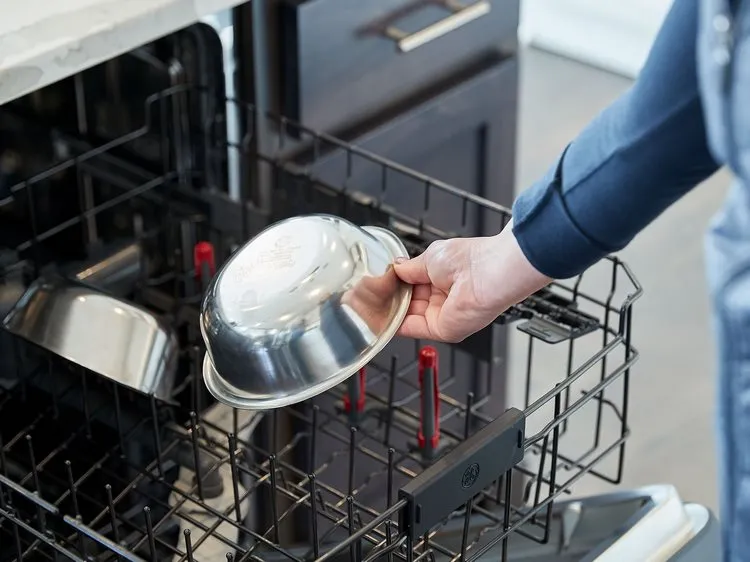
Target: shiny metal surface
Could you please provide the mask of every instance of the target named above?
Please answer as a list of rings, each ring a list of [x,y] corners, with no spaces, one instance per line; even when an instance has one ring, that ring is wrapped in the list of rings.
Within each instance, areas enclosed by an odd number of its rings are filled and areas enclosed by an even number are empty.
[[[8,331],[46,350],[139,392],[167,401],[173,386],[178,352],[177,341],[170,328],[150,312],[119,299],[102,293],[79,282],[58,276],[38,278],[28,289],[4,319],[3,324]]]
[[[144,257],[142,247],[137,243],[131,243],[110,253],[103,258],[87,264],[74,273],[76,279],[89,285],[104,289],[109,293],[124,295],[132,291],[142,274]]]
[[[408,256],[403,243],[390,231],[376,227],[360,228],[343,219],[328,215],[308,215],[285,220],[270,226],[235,253],[214,278],[204,298],[201,313],[201,329],[207,349],[204,361],[204,380],[211,393],[222,402],[241,409],[272,409],[303,401],[341,383],[371,360],[393,337],[407,312],[411,296],[411,287],[400,282],[391,265],[397,257]]]
[[[389,26],[385,31],[386,36],[395,40],[399,51],[403,53],[408,53],[468,24],[477,19],[490,13],[492,4],[487,0],[480,0],[470,5],[466,6],[454,0],[444,0],[436,3],[443,6],[450,11],[450,15],[416,32],[408,33],[394,26]]]

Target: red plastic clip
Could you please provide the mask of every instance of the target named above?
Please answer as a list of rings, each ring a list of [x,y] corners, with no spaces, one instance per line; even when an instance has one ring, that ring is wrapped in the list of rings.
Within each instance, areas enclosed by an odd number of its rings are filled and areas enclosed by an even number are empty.
[[[365,407],[365,394],[366,372],[366,368],[361,368],[358,373],[359,381],[359,395],[356,400],[355,407],[355,412],[362,412]],[[351,400],[348,392],[345,392],[343,399],[343,407],[345,412],[348,413],[351,411]]]
[[[195,275],[197,278],[201,278],[203,274],[203,268],[204,264],[208,264],[209,271],[212,277],[216,271],[214,246],[209,242],[198,242],[194,247],[194,261]]]
[[[432,382],[431,386],[432,396],[432,412],[425,412],[425,400],[421,400],[421,407],[420,426],[418,432],[417,439],[419,448],[424,448],[427,440],[424,434],[425,424],[425,416],[432,415],[432,427],[433,433],[430,438],[430,444],[432,449],[436,449],[439,443],[440,437],[440,407],[438,377],[438,354],[436,348],[429,346],[425,346],[420,351],[418,361],[418,371],[420,390],[424,392],[425,382],[425,373],[431,376]]]

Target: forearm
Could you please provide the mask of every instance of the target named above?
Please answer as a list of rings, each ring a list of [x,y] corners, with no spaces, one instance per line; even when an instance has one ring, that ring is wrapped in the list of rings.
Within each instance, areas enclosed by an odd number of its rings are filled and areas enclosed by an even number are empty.
[[[574,140],[544,178],[520,196],[514,206],[514,236],[525,257],[538,270],[551,277],[564,278],[577,274],[609,253],[620,250],[641,230],[676,200],[715,171],[717,166],[708,149],[696,75],[695,54],[698,0],[676,0],[656,40],[647,62],[634,86],[603,112]]]

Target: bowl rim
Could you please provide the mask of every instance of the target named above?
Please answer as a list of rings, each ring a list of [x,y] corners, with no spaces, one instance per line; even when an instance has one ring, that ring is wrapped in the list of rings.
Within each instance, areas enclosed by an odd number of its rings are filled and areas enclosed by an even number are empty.
[[[413,291],[412,285],[401,282],[404,289],[404,295],[391,322],[378,339],[359,360],[341,368],[333,375],[314,385],[293,393],[278,397],[262,398],[250,398],[239,396],[220,376],[216,370],[208,352],[204,352],[203,369],[203,379],[208,390],[218,401],[234,408],[246,410],[270,410],[292,405],[308,400],[342,383],[368,364],[380,353],[393,338],[407,315]],[[375,237],[389,251],[393,262],[397,258],[410,256],[403,242],[396,234],[385,228],[374,226],[363,226],[362,229]]]

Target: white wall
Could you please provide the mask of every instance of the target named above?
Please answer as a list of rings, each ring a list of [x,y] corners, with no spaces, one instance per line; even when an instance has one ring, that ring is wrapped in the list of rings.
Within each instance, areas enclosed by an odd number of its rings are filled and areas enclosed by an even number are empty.
[[[651,44],[673,0],[522,0],[520,38],[523,42],[631,77],[636,76],[646,57]]]

